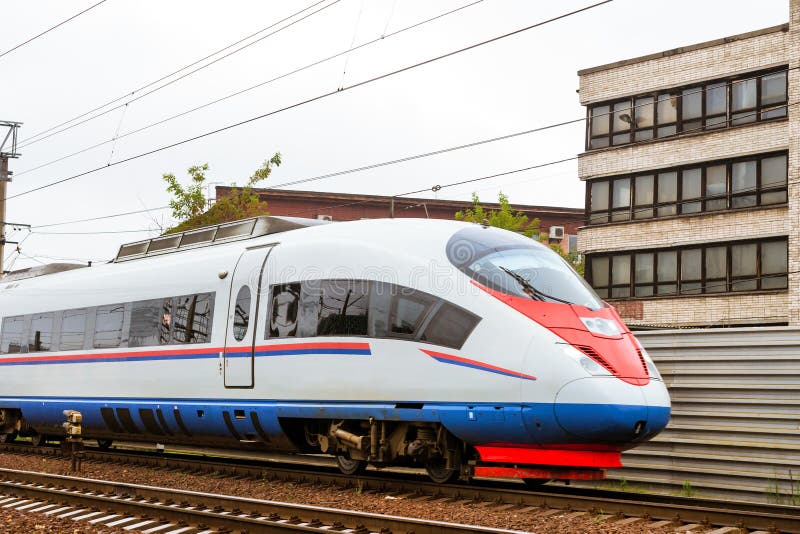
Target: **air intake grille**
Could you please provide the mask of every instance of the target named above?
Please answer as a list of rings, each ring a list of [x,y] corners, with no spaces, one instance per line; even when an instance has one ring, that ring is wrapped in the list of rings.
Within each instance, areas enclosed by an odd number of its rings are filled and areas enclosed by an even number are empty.
[[[644,376],[649,376],[649,373],[646,362],[642,353],[641,349],[637,348],[637,354],[639,358],[643,368]]]
[[[608,362],[590,346],[577,345],[576,347],[588,356],[607,370],[610,374],[616,375],[617,373],[614,367]]]

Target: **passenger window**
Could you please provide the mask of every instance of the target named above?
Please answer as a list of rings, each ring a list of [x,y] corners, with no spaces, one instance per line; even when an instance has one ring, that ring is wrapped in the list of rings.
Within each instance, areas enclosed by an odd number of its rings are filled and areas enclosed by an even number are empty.
[[[305,337],[298,333],[298,316],[301,305],[301,283],[292,283],[272,286],[270,294],[270,319],[267,326],[267,337],[279,338],[286,337]],[[309,334],[313,336],[316,330],[316,319],[314,323],[313,333]]]
[[[51,350],[51,346],[54,318],[54,313],[45,313],[43,314],[35,314],[32,316],[31,325],[28,338],[28,352],[46,352]]]
[[[318,336],[363,336],[367,335],[368,286],[368,282],[364,281],[332,280],[321,282],[321,302],[317,332]]]
[[[251,293],[249,287],[245,285],[241,287],[238,293],[235,304],[233,322],[233,334],[236,341],[242,341],[246,335],[249,325],[251,297]]]
[[[129,347],[156,346],[170,343],[170,327],[172,320],[172,299],[157,299],[153,300],[143,301],[132,303],[131,322],[129,340]]]
[[[480,321],[479,317],[457,306],[445,302],[439,308],[425,329],[420,339],[435,344],[460,349],[474,328]]]
[[[210,341],[213,315],[214,293],[204,293],[196,295],[183,296],[172,299],[174,303],[170,316],[173,342],[182,344],[199,343],[206,343]],[[249,312],[249,299],[247,311]],[[165,326],[169,329],[169,323]],[[166,307],[164,313],[166,318]]]
[[[94,348],[116,348],[120,346],[122,342],[122,334],[124,319],[125,304],[114,304],[116,305],[99,306],[96,311],[96,319],[94,340],[93,344]]]
[[[24,316],[19,316],[15,317],[7,317],[3,320],[2,327],[2,335],[0,338],[0,353],[6,354],[21,353],[27,352],[27,346],[23,348],[23,342],[25,331],[25,320]]]
[[[63,312],[62,317],[61,332],[59,346],[59,350],[63,351],[78,350],[83,349],[85,333],[87,309],[76,309],[74,310],[67,310]]]
[[[413,336],[419,328],[429,309],[434,302],[432,297],[426,294],[406,288],[400,288],[400,293],[394,296],[391,323],[391,334],[396,334]]]
[[[371,285],[369,315],[369,335],[372,337],[389,337],[389,327],[393,290],[398,287],[391,284],[380,282],[372,282]]]

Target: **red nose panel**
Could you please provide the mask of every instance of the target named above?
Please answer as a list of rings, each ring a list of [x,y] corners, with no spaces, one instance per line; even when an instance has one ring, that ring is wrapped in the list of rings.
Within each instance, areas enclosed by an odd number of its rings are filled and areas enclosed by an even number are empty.
[[[473,281],[476,286],[548,329],[607,369],[611,374],[632,385],[645,385],[650,381],[646,365],[629,330],[611,306],[594,311],[582,306],[546,302],[510,295],[493,290]],[[590,332],[580,318],[601,318],[614,321],[622,332],[619,336],[608,336]]]

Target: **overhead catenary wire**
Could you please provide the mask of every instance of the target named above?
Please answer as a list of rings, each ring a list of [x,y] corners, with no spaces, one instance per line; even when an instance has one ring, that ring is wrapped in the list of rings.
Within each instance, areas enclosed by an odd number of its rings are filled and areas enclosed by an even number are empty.
[[[275,190],[286,187],[353,173],[365,171],[396,164],[477,146],[550,129],[565,124],[583,121],[585,119],[577,119],[569,122],[553,124],[476,141],[403,157],[348,169],[331,172],[306,178],[288,181],[261,189],[263,191]],[[171,207],[168,205],[89,218],[85,218],[33,226],[33,229],[45,228],[85,222],[89,222],[168,209]]]
[[[524,172],[530,170],[575,160],[579,159],[580,156],[574,156],[525,167],[503,172],[455,182],[442,185],[437,184],[431,187],[394,195],[392,197],[400,197],[427,192],[436,192],[442,189],[486,180],[502,176]],[[701,127],[684,131],[678,134],[663,138],[651,139],[634,142],[622,146],[629,147],[644,144],[648,144],[668,139],[675,139],[681,137],[686,134],[690,134],[703,129],[702,125]],[[329,206],[325,209],[334,209],[340,207],[351,206],[370,202],[374,202],[374,199],[368,199],[335,206]],[[750,114],[746,114],[736,118],[726,119],[725,123],[734,120],[740,120],[750,115],[756,115],[758,110]],[[318,207],[312,210],[305,210],[292,213],[288,215],[294,215],[314,211],[318,211]],[[800,104],[799,102],[785,104],[786,109],[787,107]],[[700,199],[687,199],[686,202],[694,202]],[[736,193],[748,192],[746,190],[737,190]],[[652,205],[642,209],[653,209]],[[718,196],[708,197],[711,198],[721,198]],[[797,183],[789,181],[787,184]]]
[[[147,229],[135,229],[123,230],[101,231],[86,231],[64,232],[40,231],[32,230],[32,233],[38,235],[55,235],[59,236],[68,235],[93,235],[116,234],[141,233],[152,232],[161,232],[163,229],[152,228]]]
[[[136,94],[199,64],[206,60],[283,23],[329,0],[320,0],[243,38],[170,73],[92,109],[28,137],[19,142],[19,147],[22,148],[73,128],[79,125],[112,112],[117,109],[154,93],[243,50],[276,34],[340,2],[342,0],[334,0],[329,4],[270,33],[242,46],[191,71],[186,73],[124,103],[109,109],[70,126],[65,126],[75,121]]]
[[[541,21],[523,27],[437,56],[357,82],[337,90],[327,92],[274,110],[191,137],[172,143],[99,167],[98,167],[7,197],[12,199],[51,187],[118,165],[157,153],[241,126],[293,109],[357,88],[454,56],[477,48],[569,17],[609,3],[614,0],[602,0],[602,1]]]
[[[294,69],[266,80],[202,104],[153,122],[117,136],[116,139],[121,139],[139,133],[233,98],[320,65],[403,33],[459,12],[483,2],[485,0],[475,0],[459,7],[442,12],[436,15],[409,25],[377,38],[373,39]],[[14,173],[18,177],[81,154],[93,149],[115,141],[115,138],[110,138],[25,170]]]
[[[383,37],[371,40],[323,59],[311,63],[278,76],[181,112],[148,124],[139,128],[105,140],[68,154],[27,169],[14,173],[18,177],[73,157],[115,141],[141,132],[216,104],[287,77],[354,51],[406,31],[423,25],[480,3],[485,0],[475,0],[475,1],[397,30]],[[611,110],[593,115],[592,119],[606,117],[627,111],[634,111],[639,108],[653,106],[652,102],[633,105],[622,110]],[[539,129],[552,128],[585,121],[588,117],[581,117],[553,124]],[[703,92],[703,87],[688,90],[674,96],[677,100]],[[797,66],[779,70],[771,71],[770,74],[789,72],[800,68]],[[737,82],[753,80],[764,74],[758,74],[752,76],[736,79]],[[539,130],[530,130],[519,134],[532,133]]]
[[[350,173],[362,171],[430,156],[479,145],[552,128],[564,124],[569,124],[586,119],[581,119],[559,123],[541,127],[446,148],[349,169],[277,184],[263,190],[271,190]],[[159,206],[159,207],[88,218],[64,221],[42,225],[33,226],[33,229],[45,228],[85,222],[89,222],[168,209],[171,206]],[[449,187],[470,183],[530,170],[531,166],[474,179],[467,180],[447,185]],[[669,137],[635,142],[624,146],[626,147],[665,140],[673,140],[685,133],[695,133],[691,131],[686,131]],[[332,209],[374,201],[372,199],[339,205],[330,206],[325,209]],[[539,166],[546,166],[568,161],[576,160],[580,156],[576,156],[542,164]],[[418,191],[395,196],[405,196],[416,193],[429,191],[427,188]],[[316,211],[315,209],[291,213],[291,215]],[[685,202],[692,202],[704,199],[702,198],[685,199]],[[737,190],[737,193],[747,193],[748,189]],[[641,210],[653,209],[651,207],[646,207]],[[709,196],[708,200],[719,196]],[[432,191],[436,186],[431,187]],[[513,183],[523,183],[523,181]],[[796,182],[787,182],[791,184]]]
[[[444,153],[529,134],[545,130],[578,123],[586,121],[586,117],[580,117],[531,129],[439,150],[429,152],[347,170],[334,172],[313,177],[276,185],[271,187],[282,187],[300,184],[330,177],[353,173]],[[116,140],[142,131],[244,92],[298,71],[296,70],[268,81],[245,89],[192,109],[150,124],[136,130],[117,136]],[[42,168],[114,141],[116,141],[112,138],[32,168],[15,173],[19,176]],[[481,2],[484,0],[479,0],[393,32],[390,36],[424,24]],[[702,92],[701,88],[693,91],[687,91],[675,97],[680,98]],[[619,111],[612,111],[596,114],[594,118],[612,115]],[[669,137],[673,137],[703,129],[701,128],[683,131]],[[632,109],[648,106],[653,104],[640,104],[625,109]],[[320,61],[326,61],[339,56],[349,51],[348,50]],[[756,79],[759,75],[738,79],[738,81]],[[793,67],[773,72],[787,72],[800,67]],[[356,48],[365,46],[379,40],[379,39],[358,45]],[[301,70],[320,63],[316,62],[301,68]],[[619,146],[630,146],[641,142],[636,142]],[[644,143],[659,140],[657,139],[640,141]],[[746,117],[756,113],[742,115]]]
[[[85,9],[53,26],[44,31],[9,49],[0,53],[0,58],[1,58],[39,38],[69,22],[95,8],[106,2],[108,0],[102,0]]]

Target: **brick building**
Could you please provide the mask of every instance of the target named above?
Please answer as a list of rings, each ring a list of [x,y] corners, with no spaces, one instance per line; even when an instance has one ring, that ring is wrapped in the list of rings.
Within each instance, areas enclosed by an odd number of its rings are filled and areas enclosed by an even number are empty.
[[[393,216],[399,218],[417,218],[454,219],[455,213],[472,207],[472,202],[460,201],[402,197],[393,199],[387,196],[267,189],[255,189],[261,200],[267,202],[269,214],[313,218],[322,218],[335,221],[343,221],[374,218],[387,218]],[[513,205],[513,209],[522,212],[531,219],[539,217],[541,231],[549,236],[551,243],[558,243],[564,252],[576,251],[577,243],[577,229],[583,224],[585,217],[583,209],[545,206]],[[216,186],[217,198],[227,196],[233,188],[225,186]],[[499,204],[481,202],[485,209],[499,209]]]
[[[791,23],[579,71],[581,102],[587,109],[586,150],[579,158],[579,178],[586,182],[586,224],[579,232],[579,250],[587,256],[587,279],[603,297],[616,306],[630,326],[711,326],[800,324],[800,190],[797,182],[800,169],[800,111],[795,105],[800,99],[800,0],[791,0]]]

